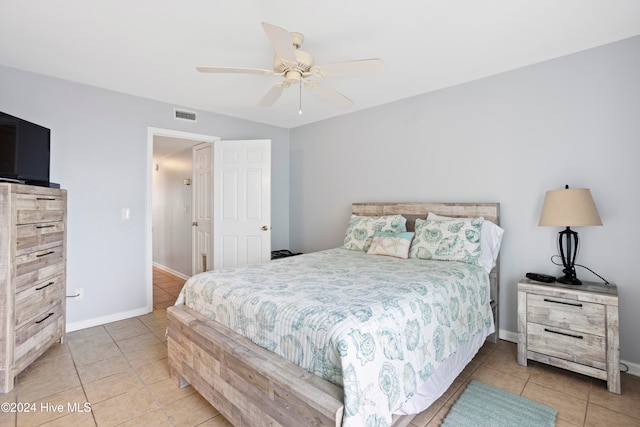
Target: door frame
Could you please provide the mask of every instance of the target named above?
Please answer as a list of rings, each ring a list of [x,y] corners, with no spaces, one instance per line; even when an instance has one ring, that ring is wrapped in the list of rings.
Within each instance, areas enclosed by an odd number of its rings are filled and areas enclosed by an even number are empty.
[[[175,130],[162,128],[148,127],[147,134],[146,190],[145,211],[145,278],[146,288],[147,312],[153,312],[153,238],[152,233],[153,215],[152,197],[153,191],[153,142],[155,136],[161,136],[212,143],[219,140],[219,137]]]

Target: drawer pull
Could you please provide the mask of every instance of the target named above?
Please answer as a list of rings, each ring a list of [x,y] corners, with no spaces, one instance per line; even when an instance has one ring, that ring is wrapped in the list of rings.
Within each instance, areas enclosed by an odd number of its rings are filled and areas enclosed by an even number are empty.
[[[583,336],[566,333],[552,330],[545,328],[544,331],[547,332],[562,335],[574,338],[582,339],[584,338]]]
[[[38,324],[43,322],[50,317],[54,315],[54,312],[50,312],[49,314],[48,312],[48,315],[40,320],[39,320],[34,323]]]
[[[48,252],[41,254],[36,255],[37,258],[42,257],[48,255],[56,253],[53,251],[48,251]]]
[[[34,290],[37,290],[38,291],[43,289],[55,283],[55,282],[51,281],[53,282],[50,282],[43,286],[39,287]]]
[[[37,229],[50,228],[55,227],[55,225],[51,224],[47,225],[42,225],[36,226]]]
[[[50,201],[54,201],[57,199],[53,197],[37,197],[36,200]]]
[[[558,304],[571,305],[569,306],[581,307],[584,305],[580,303],[574,303],[562,301],[557,301],[545,298],[544,301]]]

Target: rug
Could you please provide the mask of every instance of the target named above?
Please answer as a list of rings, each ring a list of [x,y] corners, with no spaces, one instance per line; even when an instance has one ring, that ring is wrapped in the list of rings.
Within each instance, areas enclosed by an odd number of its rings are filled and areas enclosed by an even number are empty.
[[[503,427],[554,427],[557,413],[555,409],[474,380],[470,382],[466,389],[454,404],[443,422],[442,427]]]

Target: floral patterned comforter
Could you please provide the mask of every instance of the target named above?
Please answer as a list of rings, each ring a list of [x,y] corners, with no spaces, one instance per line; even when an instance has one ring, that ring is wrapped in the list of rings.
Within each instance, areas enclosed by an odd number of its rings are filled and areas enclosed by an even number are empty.
[[[343,387],[345,408],[343,427],[391,425],[391,414],[413,395],[417,387],[424,382],[439,364],[472,336],[494,326],[489,301],[489,277],[482,268],[459,262],[430,261],[415,259],[398,259],[339,248],[272,261],[267,263],[239,268],[211,271],[194,276],[185,285],[176,304],[183,304],[221,323],[313,373]]]

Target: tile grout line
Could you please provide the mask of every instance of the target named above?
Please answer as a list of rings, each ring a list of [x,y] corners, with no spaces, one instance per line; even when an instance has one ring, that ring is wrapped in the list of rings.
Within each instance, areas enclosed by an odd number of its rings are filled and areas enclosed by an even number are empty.
[[[138,372],[133,366],[131,362],[120,346],[118,345],[118,341],[111,334],[107,328],[107,332],[111,337],[115,344],[120,350],[127,361],[127,362],[136,376],[140,381],[145,390],[146,390],[162,412],[166,417],[168,421],[172,426],[176,427],[176,424],[170,415],[166,410],[164,405],[160,402],[149,387],[152,384],[147,384],[143,379]],[[134,420],[157,409],[152,409],[152,410],[144,412],[128,420],[126,420],[117,425],[121,425]],[[157,336],[149,327],[145,322],[138,318],[138,319],[146,328],[150,333],[157,337]],[[202,422],[204,423],[216,417],[212,417]],[[166,342],[162,341],[165,345],[166,347]],[[180,398],[175,401],[181,400]]]
[[[109,330],[105,328],[107,332],[126,360],[129,366],[140,382],[144,388],[149,394],[158,407],[163,413],[167,418],[168,421],[175,427],[177,427],[170,416],[166,412],[163,405],[159,402],[155,396],[151,391],[146,383],[135,368],[133,366],[131,362],[123,350],[118,343]],[[134,420],[142,416],[155,410],[155,409],[154,409],[141,413],[134,417],[124,421],[116,426],[121,425]],[[146,329],[155,336],[155,335],[143,321],[136,317],[136,319],[145,326]],[[144,334],[140,334],[127,338],[133,338]]]
[[[82,379],[79,374],[77,365],[76,360],[73,354],[73,350],[71,346],[67,343],[63,344],[66,345],[70,354],[76,375],[80,384],[84,396],[87,402],[92,405],[86,392],[85,385]],[[98,426],[97,420],[94,412],[92,407],[91,416],[96,427]]]

